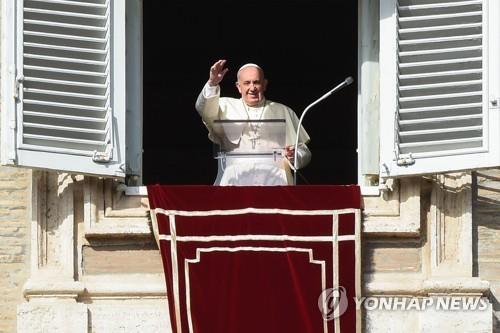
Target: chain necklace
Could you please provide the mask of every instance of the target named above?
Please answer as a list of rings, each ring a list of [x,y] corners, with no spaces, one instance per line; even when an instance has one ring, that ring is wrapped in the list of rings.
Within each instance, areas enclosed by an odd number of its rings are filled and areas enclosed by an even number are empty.
[[[259,131],[261,124],[259,124],[263,116],[265,109],[267,101],[265,99],[263,105],[260,109],[260,114],[258,119],[252,119],[250,115],[249,108],[245,103],[242,99],[242,101],[245,111],[246,111],[248,120],[256,120],[258,124],[254,124],[254,123],[250,121],[249,123],[250,129],[249,133],[250,137],[250,140],[252,144],[252,149],[255,149],[257,143],[260,138]]]

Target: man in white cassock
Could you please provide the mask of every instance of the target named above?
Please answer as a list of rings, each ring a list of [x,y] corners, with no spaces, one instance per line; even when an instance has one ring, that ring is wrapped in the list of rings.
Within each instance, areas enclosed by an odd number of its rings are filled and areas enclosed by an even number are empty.
[[[266,142],[266,133],[261,127],[262,121],[280,119],[285,120],[285,148],[281,158],[246,157],[226,159],[224,163],[219,163],[219,173],[214,185],[293,185],[293,178],[291,170],[294,164],[294,147],[299,119],[293,110],[282,104],[265,99],[264,93],[268,84],[263,71],[257,64],[247,64],[238,69],[236,87],[241,95],[240,99],[224,97],[220,97],[220,83],[228,71],[225,67],[226,60],[219,60],[210,69],[209,79],[203,88],[196,102],[196,108],[209,132],[209,137],[215,144],[226,145],[223,141],[242,151],[249,151]],[[310,139],[306,131],[301,126],[297,154],[297,168],[301,168],[308,164],[311,158],[311,153],[306,145]],[[215,120],[246,120],[237,135],[233,133],[231,138],[220,132],[219,127],[213,125]]]

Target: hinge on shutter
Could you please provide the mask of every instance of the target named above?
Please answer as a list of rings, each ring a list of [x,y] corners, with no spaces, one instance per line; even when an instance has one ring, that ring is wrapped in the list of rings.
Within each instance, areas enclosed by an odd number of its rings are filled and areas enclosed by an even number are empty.
[[[24,81],[24,76],[21,75],[16,77],[14,87],[15,85],[14,92],[14,99],[19,102],[20,100],[20,90],[22,85]]]
[[[112,145],[109,143],[108,143],[104,152],[100,152],[94,151],[93,153],[92,160],[97,163],[107,163],[111,161],[112,157]]]
[[[414,158],[412,157],[412,153],[407,153],[409,154],[399,154],[396,159],[397,165],[400,166],[404,166],[413,165],[415,162]]]

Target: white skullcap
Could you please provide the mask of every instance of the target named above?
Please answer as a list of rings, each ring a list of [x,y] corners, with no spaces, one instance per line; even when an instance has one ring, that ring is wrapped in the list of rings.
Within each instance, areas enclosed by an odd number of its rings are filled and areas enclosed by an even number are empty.
[[[245,64],[239,68],[238,72],[239,72],[243,69],[249,67],[254,67],[262,71],[263,71],[261,67],[256,64],[252,63],[248,63],[246,64]]]

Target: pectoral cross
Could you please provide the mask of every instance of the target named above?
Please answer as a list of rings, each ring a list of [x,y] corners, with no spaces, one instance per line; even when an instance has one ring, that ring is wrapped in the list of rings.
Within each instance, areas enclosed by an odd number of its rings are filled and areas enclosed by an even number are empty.
[[[259,133],[255,133],[251,134],[250,140],[252,143],[252,149],[255,149],[256,144],[260,137],[258,134]]]

